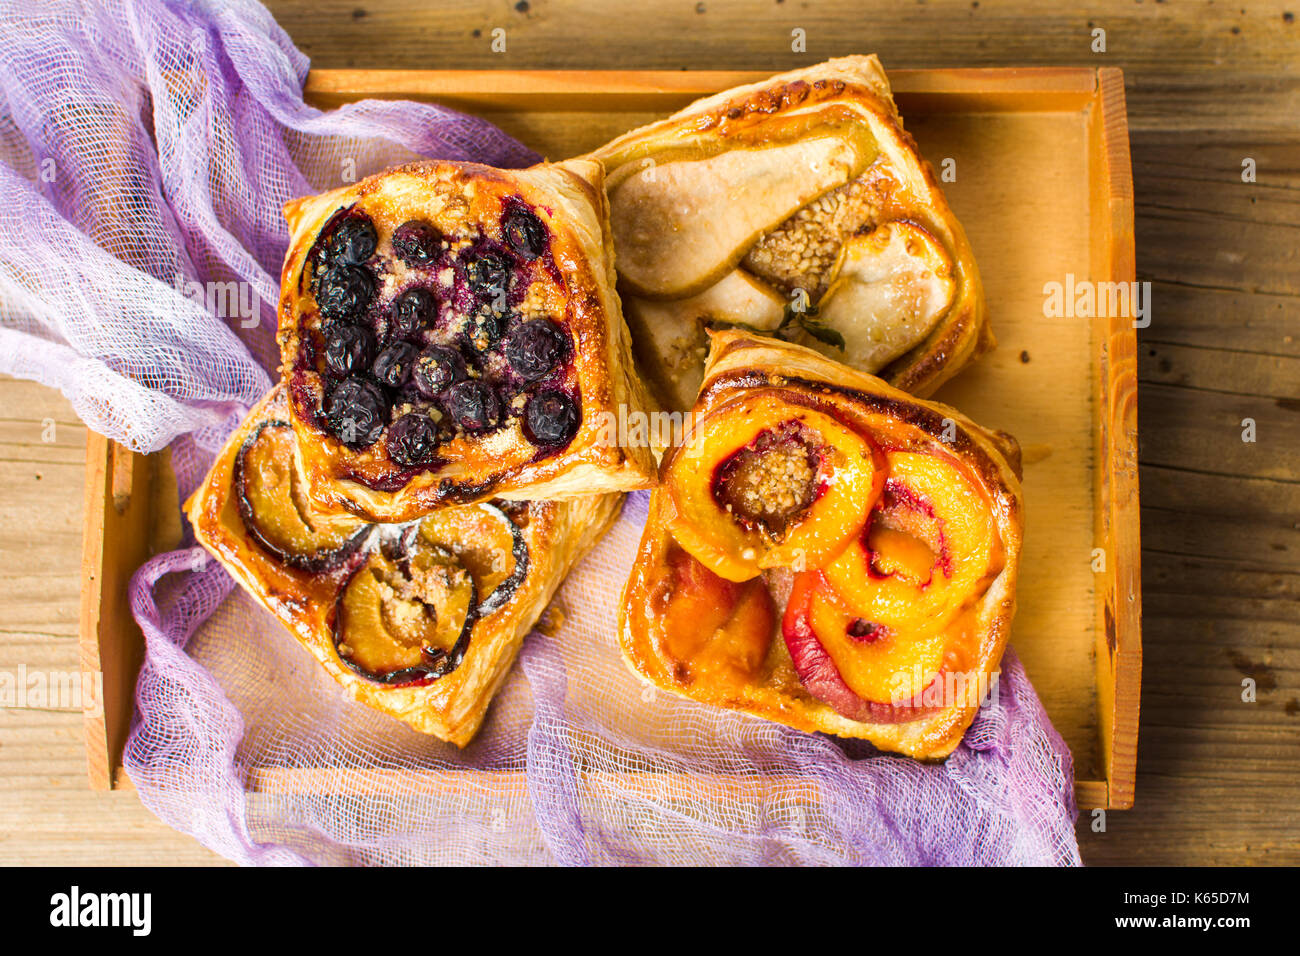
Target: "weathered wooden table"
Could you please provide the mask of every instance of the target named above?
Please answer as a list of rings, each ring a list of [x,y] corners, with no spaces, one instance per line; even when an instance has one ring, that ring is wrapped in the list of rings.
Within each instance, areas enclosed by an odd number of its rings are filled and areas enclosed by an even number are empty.
[[[878,52],[887,67],[1054,65],[1119,66],[1126,71],[1137,206],[1138,278],[1153,282],[1153,322],[1139,336],[1145,667],[1136,809],[1110,812],[1102,833],[1087,816],[1078,824],[1083,857],[1088,863],[1300,863],[1300,432],[1300,24],[1300,2],[1120,2],[1055,5],[994,0],[697,2],[503,0],[455,3],[269,0],[270,10],[316,66],[414,68],[717,68],[779,71],[852,52]],[[85,432],[60,396],[38,385],[5,380],[0,389],[0,669],[75,670]],[[86,789],[80,713],[27,708],[0,710],[0,863],[220,863],[195,842],[158,824],[132,792],[92,793]],[[493,30],[504,29],[505,53],[492,52]],[[794,30],[803,30],[805,54],[791,51]],[[1243,441],[1244,419],[1254,420],[1255,442]],[[1242,701],[1246,678],[1255,686],[1255,702]]]

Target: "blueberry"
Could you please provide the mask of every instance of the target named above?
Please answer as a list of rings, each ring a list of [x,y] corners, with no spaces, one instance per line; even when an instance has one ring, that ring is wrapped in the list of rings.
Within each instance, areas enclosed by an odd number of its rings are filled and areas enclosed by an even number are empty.
[[[542,255],[546,248],[547,238],[547,229],[540,219],[529,209],[516,205],[511,208],[506,217],[503,230],[508,243],[523,259],[532,260]]]
[[[372,368],[373,375],[381,384],[393,389],[399,389],[404,386],[410,377],[412,369],[419,352],[415,346],[405,342],[398,342],[382,350],[374,361]]]
[[[324,361],[328,370],[338,376],[346,376],[354,372],[361,371],[369,365],[374,355],[374,338],[369,330],[359,326],[338,322],[328,324],[322,331],[325,338]]]
[[[426,348],[416,359],[412,373],[412,378],[418,390],[428,398],[433,398],[454,383],[467,377],[465,358],[455,349],[448,346],[435,344]]]
[[[488,350],[500,340],[505,317],[488,306],[484,306],[478,310],[472,319],[468,332],[471,342],[477,351],[483,352]]]
[[[361,265],[373,256],[377,246],[377,234],[372,222],[364,213],[354,213],[342,219],[334,229],[324,245],[324,255],[327,262],[333,265]]]
[[[387,449],[390,459],[401,466],[410,467],[426,466],[434,460],[437,448],[437,426],[430,417],[422,413],[414,412],[405,415],[395,421],[390,428],[387,441]]]
[[[500,403],[494,391],[480,380],[468,379],[454,384],[446,390],[443,396],[443,404],[454,421],[467,432],[477,432],[491,429],[499,425],[501,414]]]
[[[562,361],[567,351],[568,338],[558,324],[549,319],[542,318],[525,322],[512,329],[506,336],[503,351],[512,370],[526,381],[533,381],[544,376]]]
[[[321,278],[315,294],[317,305],[322,316],[327,319],[338,320],[360,317],[368,307],[375,293],[374,282],[370,273],[362,267],[351,265],[341,265],[328,270]]]
[[[565,445],[576,433],[580,419],[580,413],[572,400],[563,392],[551,390],[541,392],[531,397],[526,405],[524,427],[526,436],[535,444],[545,446]]]
[[[328,425],[337,438],[350,448],[355,450],[371,446],[382,434],[388,414],[388,404],[380,388],[371,381],[354,376],[343,380],[329,394],[325,409]]]
[[[471,288],[480,300],[489,301],[503,296],[507,290],[510,273],[510,263],[502,253],[490,251],[470,253],[463,260],[465,274]]]
[[[441,249],[442,234],[429,223],[413,220],[402,224],[395,230],[391,241],[394,254],[408,266],[415,267],[429,264],[436,258]]]
[[[391,333],[393,337],[413,337],[432,325],[436,317],[437,303],[431,292],[423,288],[413,288],[403,293],[394,300],[391,309]]]

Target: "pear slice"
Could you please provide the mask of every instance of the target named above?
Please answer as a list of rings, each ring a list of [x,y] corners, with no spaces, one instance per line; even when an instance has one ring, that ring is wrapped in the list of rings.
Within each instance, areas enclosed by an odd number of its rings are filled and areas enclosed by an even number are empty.
[[[674,302],[682,311],[690,314],[701,322],[743,326],[759,331],[774,331],[781,325],[786,303],[779,292],[750,273],[738,268],[726,274],[721,280],[694,296]]]
[[[755,149],[733,149],[705,159],[650,164],[625,179],[611,194],[611,224],[619,273],[633,292],[650,299],[683,298],[705,290],[732,269],[761,235],[775,227],[808,202],[856,177],[872,159],[855,137],[819,136],[791,143]]]
[[[833,358],[870,373],[877,371],[924,339],[951,305],[956,291],[955,269],[950,255],[930,233],[914,223],[901,221],[882,224],[868,233],[853,236],[843,244],[827,291],[818,304],[818,323],[841,334],[846,344],[843,350],[802,333],[799,341]]]
[[[661,404],[667,409],[681,411],[690,409],[703,379],[704,358],[708,347],[704,326],[688,311],[683,310],[681,301],[655,301],[629,295],[622,295],[624,315],[632,336],[634,353],[642,376],[650,382]]]
[[[643,371],[654,381],[663,401],[676,410],[690,409],[702,380],[707,341],[704,330],[707,325],[743,326],[761,332],[771,332],[779,327],[784,316],[785,302],[777,291],[742,269],[735,269],[699,294],[683,299],[664,301],[649,300],[629,295],[623,301],[624,310]]]

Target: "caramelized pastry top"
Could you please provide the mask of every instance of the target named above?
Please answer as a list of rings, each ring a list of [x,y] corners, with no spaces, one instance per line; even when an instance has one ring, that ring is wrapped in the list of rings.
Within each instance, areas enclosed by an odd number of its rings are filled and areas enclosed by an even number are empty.
[[[458,163],[420,163],[386,172],[345,189],[287,206],[295,238],[283,274],[279,340],[291,411],[310,492],[322,508],[348,510],[371,520],[408,520],[441,503],[483,500],[502,490],[525,497],[593,444],[599,410],[628,395],[630,371],[620,366],[622,319],[608,280],[602,194],[580,171],[599,181],[599,167],[591,163],[543,166],[515,173]],[[617,448],[590,456],[590,461],[622,464]]]
[[[739,327],[802,344],[860,370],[877,373],[911,393],[928,394],[972,357],[992,345],[979,277],[965,234],[949,209],[937,181],[904,128],[876,57],[843,57],[698,101],[673,116],[625,134],[591,154],[605,163],[621,291],[639,357],[666,404],[688,409],[703,376],[706,330]]]
[[[950,409],[911,398],[870,376],[850,371],[805,348],[733,331],[714,333],[706,379],[684,442],[667,455],[622,606],[620,629],[623,652],[636,671],[667,688],[700,700],[751,712],[799,728],[868,739],[878,746],[919,757],[942,757],[955,747],[989,685],[1007,637],[1017,572],[1022,521],[1014,439],[985,431]]]
[[[596,495],[553,501],[490,501],[440,508],[421,519],[399,524],[372,524],[347,514],[323,513],[313,507],[297,464],[286,389],[280,384],[254,409],[218,455],[209,474],[184,507],[198,539],[258,602],[271,611],[351,696],[424,732],[463,746],[474,735],[525,634],[532,628],[570,567],[602,535],[617,514],[621,495]]]

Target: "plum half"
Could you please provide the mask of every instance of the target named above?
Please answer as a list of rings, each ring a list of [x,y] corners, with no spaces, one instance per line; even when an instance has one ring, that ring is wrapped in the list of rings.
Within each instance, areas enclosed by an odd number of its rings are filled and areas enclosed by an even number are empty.
[[[267,554],[289,567],[315,573],[328,572],[341,566],[357,551],[370,528],[351,516],[316,515],[307,507],[305,494],[294,466],[294,440],[292,428],[288,422],[272,420],[261,424],[247,436],[236,457],[233,468],[233,486],[239,515],[250,537]]]
[[[476,623],[501,609],[516,595],[529,570],[529,550],[519,525],[498,506],[486,503],[468,507],[444,509],[419,522],[380,537],[380,545],[347,580],[337,600],[334,618],[335,642],[340,658],[351,668],[368,679],[391,686],[425,685],[454,671],[465,658]]]
[[[467,568],[476,585],[479,596],[478,617],[484,618],[505,606],[515,595],[529,572],[529,550],[521,529],[501,507],[491,502],[471,506],[443,509],[420,521],[417,538],[424,544],[449,550]]]
[[[387,685],[402,686],[428,683],[453,671],[462,662],[476,618],[477,598],[473,578],[449,551],[417,543],[411,554],[395,559],[382,550],[372,551],[339,592],[334,618],[336,648],[342,661],[367,678]]]

